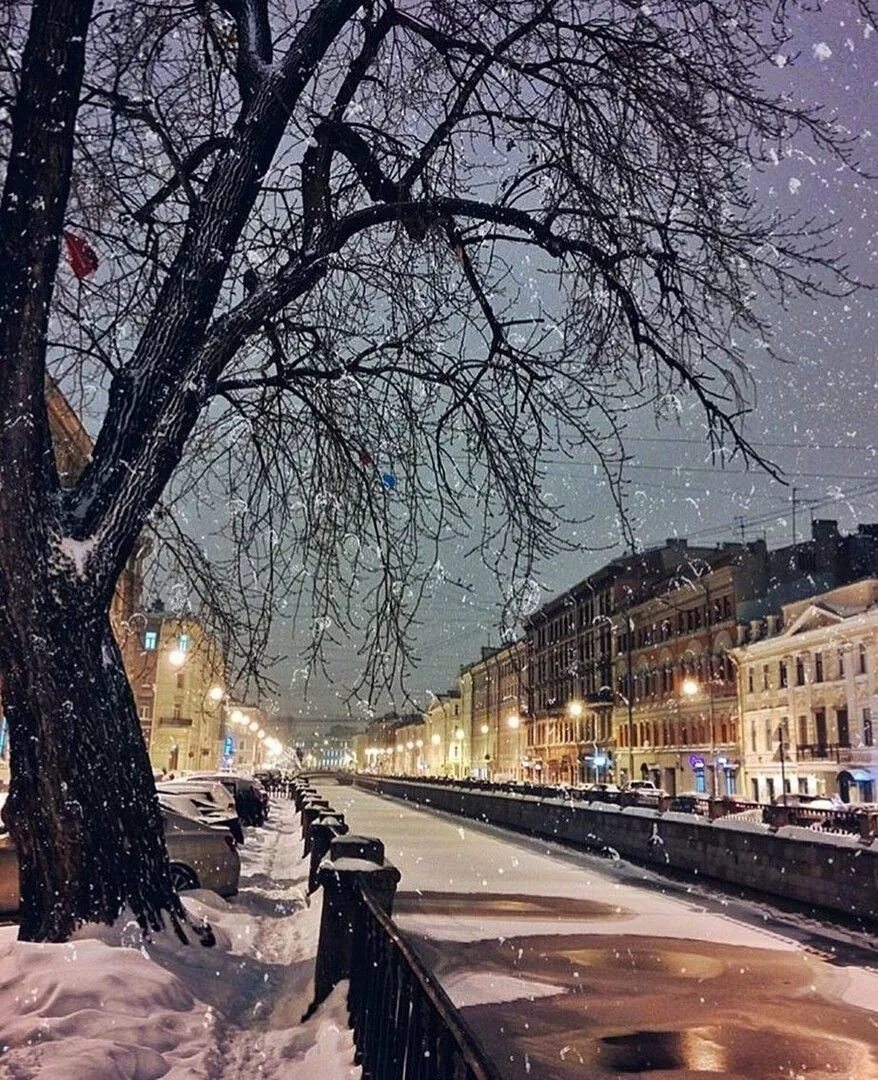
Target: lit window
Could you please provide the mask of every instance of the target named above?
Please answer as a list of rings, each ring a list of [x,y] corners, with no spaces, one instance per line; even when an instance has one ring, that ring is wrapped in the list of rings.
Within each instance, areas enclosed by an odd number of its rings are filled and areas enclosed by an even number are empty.
[[[180,651],[184,652],[188,651],[190,639],[188,634],[183,634],[179,636],[178,642],[178,646]]]
[[[158,639],[158,635],[156,631],[146,631],[144,637],[144,648],[149,651],[154,651],[157,647]]]

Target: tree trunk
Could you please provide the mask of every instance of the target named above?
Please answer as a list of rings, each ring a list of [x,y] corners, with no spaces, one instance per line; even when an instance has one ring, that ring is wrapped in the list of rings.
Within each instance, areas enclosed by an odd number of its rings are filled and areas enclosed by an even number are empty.
[[[52,589],[33,594],[29,612],[0,595],[0,670],[3,674],[3,706],[9,724],[12,777],[10,795],[2,814],[19,853],[21,902],[20,939],[63,942],[84,921],[112,922],[126,904],[145,929],[160,929],[166,912],[178,930],[183,911],[172,886],[155,786],[132,695],[103,603],[84,598],[85,582],[54,578]]]

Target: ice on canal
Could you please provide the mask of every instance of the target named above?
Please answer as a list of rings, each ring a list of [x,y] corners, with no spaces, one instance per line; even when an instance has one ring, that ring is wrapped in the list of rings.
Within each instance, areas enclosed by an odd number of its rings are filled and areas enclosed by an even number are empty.
[[[666,882],[652,871],[549,844],[347,787],[332,787],[330,798],[355,833],[379,837],[402,875],[394,913],[395,922],[408,934],[507,1077],[627,1076],[676,1077],[707,1074],[745,1078],[878,1078],[878,951],[827,926],[824,936],[765,905],[724,899],[719,891]]]

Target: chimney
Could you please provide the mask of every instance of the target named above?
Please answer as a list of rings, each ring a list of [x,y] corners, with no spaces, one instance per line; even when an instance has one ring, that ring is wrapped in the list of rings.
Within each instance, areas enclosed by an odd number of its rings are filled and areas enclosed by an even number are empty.
[[[758,641],[761,636],[762,625],[760,620],[756,619],[750,621],[750,625],[749,640],[753,642]]]
[[[778,631],[778,616],[775,614],[770,614],[766,617],[767,637],[772,637],[776,635]]]

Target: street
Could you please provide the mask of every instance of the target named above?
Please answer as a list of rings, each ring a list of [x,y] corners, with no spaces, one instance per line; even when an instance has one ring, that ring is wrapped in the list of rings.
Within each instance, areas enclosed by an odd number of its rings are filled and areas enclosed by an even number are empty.
[[[695,890],[619,861],[609,861],[407,805],[347,787],[324,787],[355,833],[382,838],[388,859],[403,873],[393,917],[418,948],[505,1077],[634,1076],[665,1078],[708,1074],[752,1080],[782,1077],[878,1078],[878,956],[867,940],[751,902],[728,899],[709,887]]]

